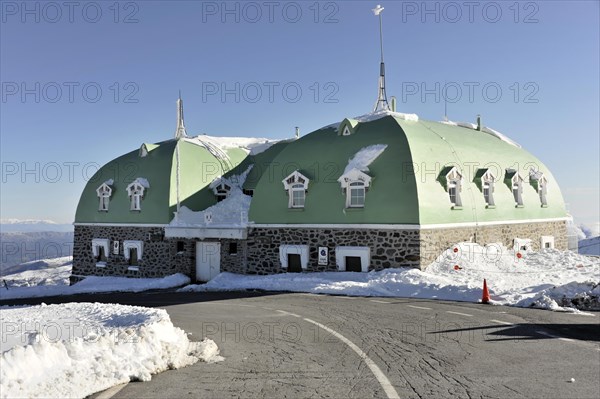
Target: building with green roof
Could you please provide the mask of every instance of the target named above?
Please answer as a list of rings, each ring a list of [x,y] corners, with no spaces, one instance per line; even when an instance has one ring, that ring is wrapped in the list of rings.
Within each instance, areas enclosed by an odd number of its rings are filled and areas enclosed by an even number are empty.
[[[195,281],[208,281],[222,271],[249,274],[267,274],[289,272],[342,271],[364,272],[394,267],[427,267],[444,251],[460,241],[485,245],[497,243],[520,251],[544,248],[567,249],[567,214],[559,185],[545,165],[515,142],[477,120],[477,124],[421,120],[417,115],[395,112],[395,100],[387,102],[382,55],[377,102],[372,113],[352,118],[345,114],[340,121],[303,136],[277,142],[261,139],[212,137],[203,135],[189,138],[184,127],[182,102],[179,98],[175,138],[158,143],[142,143],[140,147],[102,166],[85,187],[76,211],[72,283],[91,275],[112,275],[136,277],[159,277],[182,272]]]

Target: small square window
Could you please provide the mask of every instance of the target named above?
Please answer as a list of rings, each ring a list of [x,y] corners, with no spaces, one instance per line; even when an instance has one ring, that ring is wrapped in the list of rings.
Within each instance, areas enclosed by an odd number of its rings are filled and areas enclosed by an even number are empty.
[[[185,243],[182,241],[177,241],[177,252],[181,252],[185,251]]]
[[[229,245],[229,254],[232,255],[236,255],[238,252],[238,247],[237,242],[230,242]]]

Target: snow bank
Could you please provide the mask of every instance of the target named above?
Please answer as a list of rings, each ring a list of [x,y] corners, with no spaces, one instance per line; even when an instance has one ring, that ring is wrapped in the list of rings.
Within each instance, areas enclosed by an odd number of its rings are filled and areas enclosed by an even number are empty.
[[[58,305],[44,305],[21,308],[2,308],[2,325],[3,335],[0,362],[0,398],[23,397],[84,397],[112,386],[134,380],[149,381],[152,374],[193,364],[200,360],[210,362],[223,360],[214,341],[206,339],[200,342],[190,342],[185,332],[174,326],[165,310],[110,304],[88,303],[70,303]]]
[[[268,276],[246,276],[222,273],[205,285],[193,285],[180,289],[180,291],[212,291],[258,289],[280,291],[319,293],[363,296],[403,297],[477,302],[481,299],[483,279],[487,279],[492,299],[496,304],[524,306],[530,306],[530,301],[549,288],[562,286],[572,282],[587,284],[600,282],[600,260],[579,255],[572,252],[547,249],[540,252],[517,252],[496,244],[485,246],[469,243],[460,243],[447,250],[433,263],[423,271],[408,268],[394,269],[365,273],[334,272],[296,274],[283,274]],[[561,288],[558,292],[564,293],[569,292],[567,288]],[[594,292],[589,291],[589,296],[593,296]],[[557,303],[555,308],[562,307]]]
[[[366,173],[369,171],[368,165],[369,165],[376,159],[380,156],[387,147],[387,144],[375,144],[363,148],[356,153],[349,161],[345,169],[343,174],[347,173],[354,169],[356,169]]]
[[[101,277],[91,276],[72,286],[68,285],[72,265],[56,268],[34,271],[29,274],[20,273],[16,275],[11,275],[6,278],[8,290],[4,286],[0,286],[0,300],[22,298],[67,295],[86,293],[117,292],[139,292],[154,289],[164,289],[177,287],[189,284],[190,280],[187,276],[179,273],[162,278],[137,278],[115,277]]]

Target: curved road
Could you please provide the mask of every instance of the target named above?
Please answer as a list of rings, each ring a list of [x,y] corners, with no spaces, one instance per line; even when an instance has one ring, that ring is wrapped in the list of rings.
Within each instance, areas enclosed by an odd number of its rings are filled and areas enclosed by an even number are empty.
[[[592,317],[538,310],[441,301],[386,298],[373,298],[281,293],[154,293],[150,294],[116,294],[57,298],[53,301],[100,301],[162,307],[168,311],[174,323],[199,340],[205,336],[215,340],[226,360],[215,364],[198,363],[192,366],[155,375],[150,382],[129,384],[95,395],[99,398],[128,398],[261,397],[296,398],[316,397],[353,398],[382,397],[419,398],[432,397],[501,398],[561,398],[600,397],[600,320],[597,311]]]

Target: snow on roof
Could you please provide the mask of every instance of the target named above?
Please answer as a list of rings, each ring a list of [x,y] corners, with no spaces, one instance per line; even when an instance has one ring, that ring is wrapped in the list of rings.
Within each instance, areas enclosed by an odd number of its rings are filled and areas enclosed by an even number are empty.
[[[536,170],[532,168],[529,170],[529,175],[530,179],[534,180],[538,180],[542,179],[544,175],[542,171]]]
[[[363,148],[356,153],[349,161],[345,169],[343,174],[347,173],[354,169],[364,172],[368,172],[369,170],[368,166],[376,159],[380,156],[383,151],[387,148],[387,144],[375,144]]]
[[[509,138],[503,134],[489,127],[485,126],[480,130],[483,132],[491,135],[515,147],[522,148],[522,146],[513,140]],[[449,125],[454,126],[458,126],[474,130],[478,130],[478,125],[473,123],[467,122],[457,122],[449,120],[440,121],[440,123]]]
[[[114,180],[112,178],[107,180],[102,184],[106,184],[108,186],[112,186],[114,184]]]
[[[211,187],[218,180],[222,182],[226,182],[230,185],[231,189],[227,198],[208,208],[203,211],[193,211],[185,206],[181,207],[176,217],[171,221],[170,226],[184,227],[187,226],[216,226],[239,227],[244,227],[248,224],[247,217],[252,198],[244,194],[241,187],[242,187],[253,165],[250,165],[241,175],[233,175],[228,178],[217,179],[211,183]]]
[[[220,150],[223,151],[234,148],[239,148],[247,151],[251,155],[255,155],[263,152],[281,140],[268,139],[264,138],[234,137],[219,137],[203,135],[186,138],[183,140],[194,144],[203,146],[210,150],[208,147],[215,147]]]
[[[150,185],[147,179],[142,177],[138,177],[128,186],[130,186],[136,183],[147,189],[150,188]]]
[[[410,114],[395,112],[387,110],[382,110],[374,112],[352,118],[361,122],[367,122],[376,120],[388,116],[392,116],[400,119],[412,121],[418,121],[419,119],[418,114]]]

